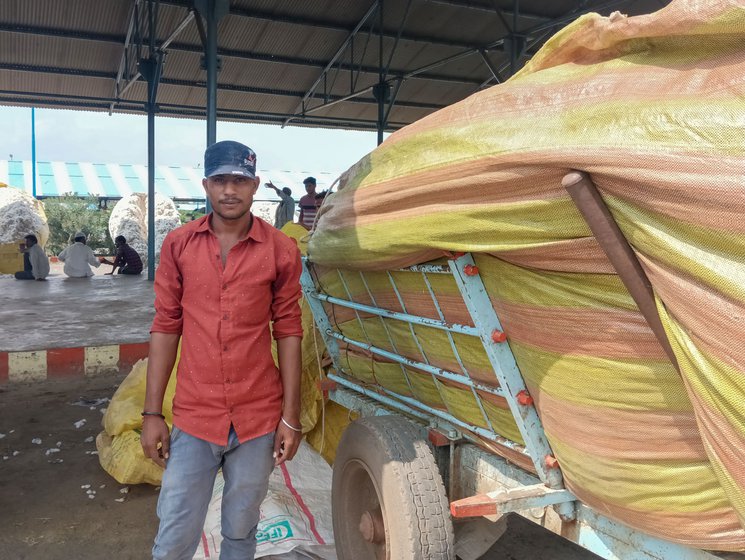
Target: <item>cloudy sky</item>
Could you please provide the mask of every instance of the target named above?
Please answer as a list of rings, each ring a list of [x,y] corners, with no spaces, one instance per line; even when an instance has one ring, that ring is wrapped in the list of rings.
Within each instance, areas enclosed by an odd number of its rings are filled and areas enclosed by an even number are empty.
[[[87,112],[52,109],[36,109],[36,145],[38,161],[55,161],[136,164],[145,164],[147,160],[147,118],[143,115],[109,114],[102,112]],[[273,169],[311,173],[344,171],[376,146],[376,133],[294,127],[289,126],[283,129],[276,125],[260,125],[218,122],[217,140],[237,140],[252,147],[257,153],[259,170]],[[156,119],[156,165],[184,165],[195,166],[201,163],[206,140],[205,121],[164,117]],[[0,107],[0,159],[31,160],[31,108]]]

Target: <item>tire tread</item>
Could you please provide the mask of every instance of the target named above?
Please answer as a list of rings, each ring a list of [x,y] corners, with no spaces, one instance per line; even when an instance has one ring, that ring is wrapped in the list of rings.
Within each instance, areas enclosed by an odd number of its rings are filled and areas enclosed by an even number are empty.
[[[406,544],[408,558],[415,560],[451,560],[455,558],[453,530],[449,512],[449,505],[442,479],[424,429],[401,417],[392,415],[379,417],[367,418],[356,421],[357,429],[363,429],[375,436],[376,443],[380,446],[384,456],[392,461],[393,468],[404,492],[399,503],[394,504],[408,521],[410,526],[418,528]],[[413,448],[415,457],[410,457]]]

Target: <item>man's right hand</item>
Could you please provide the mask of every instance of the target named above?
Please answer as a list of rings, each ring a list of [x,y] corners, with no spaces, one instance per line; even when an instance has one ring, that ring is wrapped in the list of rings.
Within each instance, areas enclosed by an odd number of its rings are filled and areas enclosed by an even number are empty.
[[[164,469],[166,466],[166,461],[169,457],[170,439],[170,433],[165,420],[158,416],[144,416],[141,437],[141,443],[145,456],[151,459]]]

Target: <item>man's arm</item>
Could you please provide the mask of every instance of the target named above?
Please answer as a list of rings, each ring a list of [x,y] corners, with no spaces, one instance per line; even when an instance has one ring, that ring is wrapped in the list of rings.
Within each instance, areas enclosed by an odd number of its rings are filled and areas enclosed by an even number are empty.
[[[299,280],[302,268],[299,249],[293,244],[286,247],[277,254],[277,277],[273,285],[273,299],[271,309],[273,323],[272,328],[273,335],[276,341],[280,375],[283,388],[283,396],[282,419],[279,423],[275,435],[275,463],[278,465],[293,458],[302,438],[300,416],[301,341],[303,334],[301,310],[299,304],[301,293]]]
[[[160,265],[157,270],[154,284],[156,313],[151,330],[151,334],[147,373],[146,392],[143,412],[152,412],[157,414],[143,416],[143,427],[141,439],[144,454],[164,468],[169,453],[170,436],[167,424],[161,416],[164,395],[175,362],[179,339],[182,333],[183,315],[181,300],[183,292],[182,280],[173,246],[173,231],[166,236],[162,246]]]
[[[112,270],[108,273],[104,273],[107,275],[113,275],[117,268],[116,261],[111,261],[103,257],[99,257],[98,261],[102,264],[106,264],[112,266]]]
[[[301,337],[294,336],[277,339],[277,349],[280,374],[283,390],[282,420],[279,424],[276,431],[274,448],[275,458],[275,466],[293,458],[302,439],[302,432],[294,430],[290,427],[301,428],[300,419],[301,359]]]
[[[150,345],[147,369],[146,393],[143,411],[162,414],[163,398],[175,363],[180,335],[176,333],[151,332]],[[141,442],[145,456],[151,459],[165,469],[165,461],[169,455],[170,434],[165,419],[159,415],[143,415],[143,427],[141,437]]]
[[[90,265],[96,268],[98,268],[99,267],[101,263],[94,253],[92,249],[88,248],[88,251],[87,260]]]
[[[300,207],[300,210],[298,218],[298,222],[303,225],[304,218],[303,197],[301,197],[298,203]]]
[[[32,268],[32,273],[37,280],[40,276],[39,272],[42,264],[41,259],[47,257],[42,253],[28,249],[24,252],[28,252],[29,256],[29,260]]]
[[[109,264],[113,267],[110,273],[113,275],[117,269],[121,269],[124,265],[126,261],[123,251],[124,250],[118,249],[115,255],[114,262],[107,261],[107,264]]]

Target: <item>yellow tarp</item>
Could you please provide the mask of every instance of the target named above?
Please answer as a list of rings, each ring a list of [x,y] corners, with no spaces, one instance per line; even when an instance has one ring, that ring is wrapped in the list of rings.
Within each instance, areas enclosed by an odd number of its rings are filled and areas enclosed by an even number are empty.
[[[511,80],[472,96],[400,130],[343,175],[338,192],[326,198],[307,248],[325,292],[371,304],[357,271],[369,271],[368,284],[378,306],[402,310],[386,275],[378,272],[440,258],[448,252],[473,252],[493,305],[498,312],[570,489],[581,499],[606,514],[645,532],[703,549],[745,550],[745,336],[745,156],[745,3],[733,0],[676,0],[655,14],[637,17],[585,15],[560,32]],[[674,369],[560,182],[572,168],[588,172],[650,278],[660,314],[682,372]],[[427,376],[343,347],[344,370],[359,379],[407,395],[482,427],[486,422],[471,393],[453,384],[438,386]],[[419,360],[423,356],[407,327],[333,308],[330,313],[342,332]],[[429,294],[420,281],[394,274],[408,312],[438,318]],[[427,360],[439,366],[461,371],[444,335],[417,326]],[[454,283],[439,279],[434,287],[448,321],[471,323]],[[472,376],[496,385],[482,350],[470,340],[454,339]],[[491,398],[485,412],[498,432],[520,439],[502,401]]]

